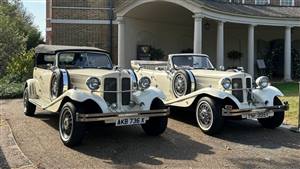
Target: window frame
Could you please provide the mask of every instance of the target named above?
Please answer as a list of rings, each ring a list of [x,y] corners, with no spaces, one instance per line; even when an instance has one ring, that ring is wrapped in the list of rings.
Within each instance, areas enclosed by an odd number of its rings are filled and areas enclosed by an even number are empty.
[[[113,66],[113,64],[109,53],[98,51],[90,51],[86,50],[88,51],[82,51],[80,50],[76,51],[78,50],[73,51],[75,50],[71,50],[69,51],[65,51],[57,52],[56,57],[57,55],[56,67],[60,68],[58,67],[60,67],[59,63],[60,55],[64,53],[93,53],[102,54],[106,55],[108,60],[110,63],[113,69],[114,64]]]
[[[39,64],[38,66],[38,58],[40,57],[44,57],[48,55],[53,56],[54,56],[54,61],[52,65],[52,66],[56,66],[57,64],[57,55],[55,54],[38,53],[36,53],[35,56],[34,67],[42,69],[46,69],[46,70],[50,68],[46,65],[48,64],[42,66]]]
[[[280,6],[295,6],[295,0],[289,0],[293,3],[290,5],[284,5],[283,2],[285,1],[289,1],[287,0],[280,0]]]
[[[270,5],[271,1],[272,0],[267,0],[267,3],[265,4],[259,4],[258,2],[262,0],[255,0],[255,5]]]

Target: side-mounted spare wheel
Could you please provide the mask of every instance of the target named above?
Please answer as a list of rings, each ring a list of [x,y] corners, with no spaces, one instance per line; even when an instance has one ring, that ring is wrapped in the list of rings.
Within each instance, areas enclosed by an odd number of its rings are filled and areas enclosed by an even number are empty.
[[[223,126],[224,122],[224,120],[222,116],[221,109],[222,105],[218,101],[218,100],[208,97],[201,97],[203,98],[199,99],[196,109],[196,119],[199,126],[201,130],[205,133],[209,135],[212,135],[217,133],[220,132]]]
[[[272,117],[260,119],[258,119],[258,122],[265,128],[274,129],[278,127],[283,123],[284,119],[285,116],[284,111],[279,111],[281,112],[274,112],[274,116]],[[277,105],[282,105],[282,103],[278,97],[275,97],[274,100],[274,106]]]
[[[51,79],[50,90],[51,101],[52,100],[54,100],[60,96],[64,91],[64,86],[67,89],[71,88],[70,87],[70,78],[68,73],[67,70],[63,69],[55,69],[53,72]]]
[[[168,122],[168,118],[167,116],[164,116],[160,117],[152,117],[144,124],[142,124],[142,127],[144,131],[147,135],[153,136],[157,136],[160,135],[166,130]],[[156,99],[152,102],[151,106],[151,110],[166,109],[166,107],[162,101],[158,99]]]
[[[194,82],[195,83],[194,77],[191,73],[191,75],[187,72],[190,70],[178,70],[174,75],[172,81],[172,89],[174,94],[177,98],[188,94],[194,91],[195,86]]]
[[[66,146],[70,147],[74,146],[79,145],[84,137],[85,131],[85,124],[76,121],[76,112],[78,112],[79,111],[77,107],[71,102],[66,102],[62,108],[60,113],[59,120],[59,129],[60,137],[62,141]]]
[[[23,100],[24,110],[24,114],[27,116],[34,116],[36,110],[36,106],[29,101],[29,92],[28,87],[25,87],[23,95]]]

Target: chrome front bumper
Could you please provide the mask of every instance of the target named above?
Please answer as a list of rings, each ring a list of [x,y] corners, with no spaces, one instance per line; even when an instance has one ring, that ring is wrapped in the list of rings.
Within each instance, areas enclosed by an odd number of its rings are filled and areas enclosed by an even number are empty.
[[[85,114],[77,113],[76,116],[76,121],[81,122],[87,122],[106,121],[116,121],[120,119],[129,118],[144,117],[148,118],[153,117],[157,117],[168,116],[170,111],[168,110],[170,109],[160,109],[156,110],[143,111],[135,112],[127,112],[105,113],[89,114]]]
[[[228,106],[222,109],[222,116],[240,116],[244,115],[253,114],[261,112],[267,112],[269,111],[274,112],[287,111],[289,109],[289,105],[288,102],[286,102],[282,105],[271,106],[261,107],[260,107],[244,109],[233,109],[229,107]]]

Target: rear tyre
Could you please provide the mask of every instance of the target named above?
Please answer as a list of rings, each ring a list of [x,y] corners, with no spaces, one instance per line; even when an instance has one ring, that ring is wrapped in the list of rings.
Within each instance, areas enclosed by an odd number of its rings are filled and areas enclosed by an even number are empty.
[[[154,136],[158,136],[160,135],[166,130],[168,122],[168,117],[166,116],[162,116],[164,117],[153,117],[149,119],[146,123],[141,125],[144,131],[147,135]],[[151,110],[164,109],[166,108],[164,104],[159,100],[154,100],[154,101],[151,106]]]
[[[283,123],[284,119],[285,116],[284,111],[279,111],[281,112],[274,112],[274,116],[272,117],[260,119],[258,119],[258,121],[264,128],[273,129],[277,128],[278,127]],[[278,97],[275,97],[274,100],[274,105],[282,105],[282,103]]]
[[[198,124],[200,128],[205,134],[212,135],[220,132],[223,126],[224,122],[221,111],[221,104],[217,102],[219,101],[213,99],[209,97],[202,97],[198,102],[196,109],[196,119]]]
[[[28,87],[26,87],[23,94],[23,98],[24,110],[24,114],[27,116],[34,116],[36,110],[36,106],[29,101],[29,96]]]
[[[59,129],[60,137],[65,146],[72,147],[78,145],[79,145],[84,137],[85,131],[85,126],[83,123],[79,122],[76,121],[76,115],[77,109],[73,103],[69,102],[66,102],[61,110],[59,120]]]

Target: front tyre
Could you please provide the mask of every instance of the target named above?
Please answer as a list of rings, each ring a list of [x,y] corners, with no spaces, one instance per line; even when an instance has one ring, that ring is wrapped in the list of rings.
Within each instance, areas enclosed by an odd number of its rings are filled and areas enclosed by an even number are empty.
[[[166,130],[168,121],[168,117],[164,117],[166,116],[162,117],[153,117],[149,119],[146,123],[142,125],[142,127],[144,131],[147,135],[154,136],[158,136],[160,135]]]
[[[198,124],[200,128],[205,134],[212,135],[217,133],[220,132],[223,126],[224,120],[222,116],[221,109],[221,105],[215,100],[211,98],[207,97],[202,97],[198,102],[196,110],[196,119]]]
[[[144,131],[147,135],[154,136],[158,136],[160,135],[166,130],[168,122],[168,118],[167,116],[163,116],[161,117],[151,117],[146,123],[141,125]],[[166,108],[162,101],[158,99],[154,100],[151,106],[151,110],[165,109]]]
[[[77,109],[73,103],[69,102],[66,102],[61,110],[59,120],[59,129],[60,137],[62,141],[64,144],[65,145],[69,147],[75,146],[80,144],[84,136],[85,128],[84,124],[76,121],[76,115]]]
[[[28,87],[26,87],[23,94],[23,98],[24,110],[24,114],[27,116],[34,116],[36,110],[36,106],[29,101],[29,96]]]
[[[274,112],[274,116],[268,118],[258,119],[258,121],[264,128],[273,129],[277,128],[278,127],[283,123],[285,114],[284,115],[284,111],[279,111],[281,112]],[[274,100],[274,106],[277,105],[282,105],[282,103],[278,97],[275,97]]]

